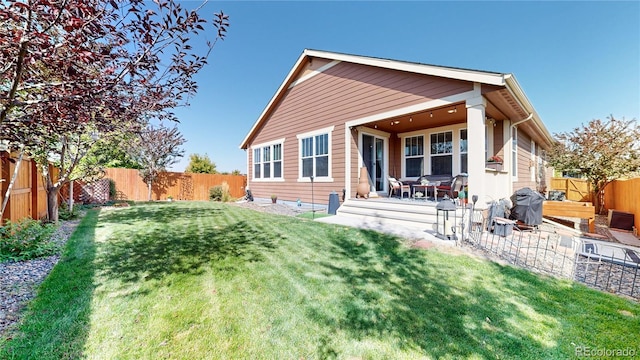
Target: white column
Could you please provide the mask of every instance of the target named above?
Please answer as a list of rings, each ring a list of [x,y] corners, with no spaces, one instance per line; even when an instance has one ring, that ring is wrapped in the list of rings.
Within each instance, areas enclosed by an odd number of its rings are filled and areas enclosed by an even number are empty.
[[[485,165],[485,111],[486,103],[482,95],[479,95],[466,101],[467,117],[468,149],[468,185],[469,193],[467,195],[470,201],[473,195],[479,196],[476,208],[487,208],[486,186]]]
[[[351,126],[347,123],[345,123],[344,133],[345,153],[345,164],[344,189],[346,190],[346,194],[345,199],[350,199],[352,195],[351,192],[351,150]]]

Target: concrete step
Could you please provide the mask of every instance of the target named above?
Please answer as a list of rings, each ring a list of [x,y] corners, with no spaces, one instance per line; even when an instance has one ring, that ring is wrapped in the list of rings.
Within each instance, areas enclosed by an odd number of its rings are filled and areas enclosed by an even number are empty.
[[[428,229],[432,229],[437,220],[437,216],[436,203],[422,200],[407,200],[401,201],[393,199],[382,199],[378,200],[374,199],[347,199],[340,207],[337,211],[338,216],[358,217],[366,221],[383,221],[387,223],[392,223],[404,226],[417,227]],[[459,210],[457,216],[461,219],[462,214]]]

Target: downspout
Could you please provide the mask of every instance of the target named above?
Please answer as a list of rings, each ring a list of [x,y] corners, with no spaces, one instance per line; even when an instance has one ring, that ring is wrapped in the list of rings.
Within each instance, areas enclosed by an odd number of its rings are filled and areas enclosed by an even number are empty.
[[[511,125],[512,128],[517,126],[522,123],[526,122],[532,119],[533,117],[533,113],[530,113],[528,117],[524,119],[520,120],[516,122]]]

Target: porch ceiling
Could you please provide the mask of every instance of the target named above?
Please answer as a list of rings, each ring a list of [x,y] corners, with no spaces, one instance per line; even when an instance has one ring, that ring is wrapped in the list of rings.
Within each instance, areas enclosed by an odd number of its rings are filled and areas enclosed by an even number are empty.
[[[466,121],[466,108],[464,102],[443,107],[416,113],[407,114],[400,116],[377,121],[365,124],[365,126],[390,133],[403,133],[415,131],[427,128],[432,128],[462,123]],[[486,111],[486,116],[498,120],[504,119],[504,115],[493,106],[488,104]]]

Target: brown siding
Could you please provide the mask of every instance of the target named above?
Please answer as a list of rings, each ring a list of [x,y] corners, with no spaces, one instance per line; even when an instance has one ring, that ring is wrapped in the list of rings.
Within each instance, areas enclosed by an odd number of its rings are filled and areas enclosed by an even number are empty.
[[[250,146],[284,138],[283,168],[284,182],[249,182],[254,196],[266,198],[273,194],[277,195],[278,199],[294,201],[299,198],[304,201],[311,201],[310,183],[298,183],[298,141],[296,135],[335,125],[332,135],[332,170],[333,183],[314,183],[315,202],[326,204],[330,191],[341,192],[344,187],[344,150],[344,122],[404,107],[455,94],[472,90],[473,85],[466,82],[348,63],[341,63],[323,72],[314,76],[286,91],[281,101],[277,104],[261,127],[249,146],[249,179],[253,179],[253,152]],[[356,132],[352,131],[351,186],[354,195],[357,182],[358,170]],[[390,149],[398,147],[391,142]]]
[[[517,152],[518,158],[518,172],[517,181],[514,182],[513,187],[514,191],[526,187],[536,190],[536,185],[535,181],[531,181],[530,169],[531,153],[531,139],[527,133],[518,128],[518,148]]]
[[[503,121],[497,121],[496,126],[493,127],[493,151],[489,156],[493,154],[497,155],[503,159],[505,159],[504,147],[503,130]]]
[[[389,140],[389,175],[397,178],[401,178],[402,161],[402,157],[403,145],[400,138],[396,134],[392,134]]]

